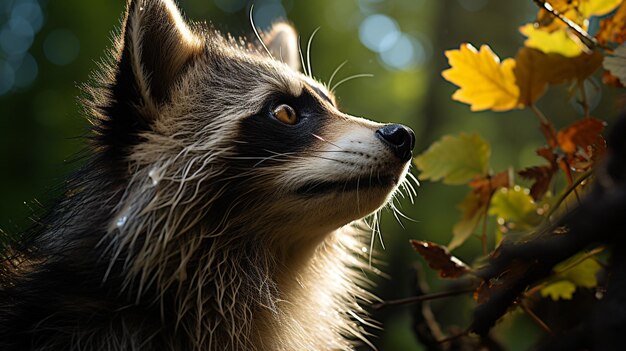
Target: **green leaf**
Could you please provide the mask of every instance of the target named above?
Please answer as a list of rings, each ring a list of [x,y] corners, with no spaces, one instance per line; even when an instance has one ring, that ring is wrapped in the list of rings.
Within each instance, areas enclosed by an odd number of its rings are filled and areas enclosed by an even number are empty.
[[[575,266],[570,269],[568,269],[562,273],[560,275],[574,284],[579,287],[590,288],[596,287],[598,283],[597,278],[597,273],[602,267],[594,258],[587,258]],[[580,259],[582,254],[579,254],[560,264],[555,267],[555,271],[559,272],[559,268],[562,264],[566,268],[568,262],[574,262]]]
[[[448,245],[448,249],[452,250],[460,246],[472,235],[482,216],[485,212],[485,204],[483,204],[479,195],[472,191],[466,197],[458,206],[462,213],[461,221],[456,224],[453,229],[453,237],[451,241]]]
[[[462,133],[457,136],[446,135],[440,140],[434,143],[424,152],[415,158],[415,164],[421,172],[419,178],[423,180],[428,180],[437,181],[443,179],[443,183],[456,185],[466,183],[478,175],[483,175],[487,173],[490,154],[490,147],[488,143],[477,134],[468,134]]]
[[[567,280],[562,280],[550,284],[543,288],[542,288],[540,292],[542,297],[550,296],[552,300],[556,301],[560,299],[571,300],[575,291],[576,291],[576,286],[571,282]]]
[[[513,222],[523,227],[533,226],[538,224],[539,217],[536,213],[536,204],[532,198],[528,189],[518,186],[511,188],[502,188],[494,194],[488,214],[495,216],[508,222]]]
[[[562,271],[555,276],[556,281],[541,289],[541,294],[543,297],[550,296],[553,300],[566,299],[571,299],[574,293],[578,287],[587,288],[592,288],[596,287],[598,283],[597,276],[598,271],[603,267],[593,258],[589,258],[582,260],[583,252],[555,266],[554,271],[557,272]]]

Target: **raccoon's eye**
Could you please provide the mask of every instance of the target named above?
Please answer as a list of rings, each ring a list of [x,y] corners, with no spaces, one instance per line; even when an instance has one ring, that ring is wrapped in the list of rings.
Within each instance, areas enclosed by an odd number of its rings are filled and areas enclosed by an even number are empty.
[[[281,122],[288,125],[292,125],[296,124],[298,120],[296,112],[291,106],[285,104],[281,104],[274,109],[272,113],[275,118]]]

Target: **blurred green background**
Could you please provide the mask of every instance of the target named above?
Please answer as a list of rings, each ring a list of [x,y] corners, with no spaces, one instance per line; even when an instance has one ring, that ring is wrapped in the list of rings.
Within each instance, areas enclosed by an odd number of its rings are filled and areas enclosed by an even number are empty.
[[[253,2],[256,25],[264,30],[279,16],[294,22],[302,37],[303,46],[316,27],[321,28],[313,43],[311,55],[314,75],[324,82],[340,63],[349,61],[334,81],[353,74],[370,73],[375,77],[350,81],[337,89],[339,102],[345,112],[383,122],[401,122],[413,128],[417,136],[416,152],[420,152],[445,133],[477,132],[492,144],[492,169],[499,171],[511,166],[518,167],[542,164],[533,151],[543,143],[535,116],[525,111],[498,114],[489,112],[471,113],[468,107],[449,99],[455,88],[441,78],[440,72],[448,66],[443,52],[467,41],[477,46],[486,43],[501,57],[514,56],[523,39],[516,27],[533,20],[536,9],[531,0],[508,1],[496,0],[265,0]],[[89,81],[89,75],[111,44],[112,31],[118,27],[126,2],[122,0],[91,1],[1,0],[0,8],[0,228],[14,234],[29,225],[34,207],[49,204],[57,194],[65,176],[79,165],[71,161],[83,146],[82,138],[89,129],[77,103],[78,85]],[[410,238],[446,243],[450,241],[452,225],[460,218],[455,206],[467,192],[466,188],[423,183],[415,204],[401,202],[401,210],[414,221],[403,220],[402,226],[387,212],[382,218],[382,230],[386,250],[377,245],[387,263],[383,268],[389,279],[378,279],[378,295],[387,300],[412,295],[411,265],[420,260],[407,243]],[[251,3],[246,0],[180,0],[180,4],[189,19],[211,22],[221,30],[248,37],[252,31],[248,18]],[[380,350],[421,350],[412,333],[409,307],[395,307],[374,313],[384,326],[382,331],[373,330],[373,341]],[[525,350],[540,333],[523,315],[517,315],[497,327],[496,334],[512,350]],[[473,304],[468,297],[435,302],[432,307],[445,329],[452,325],[467,327]],[[540,107],[560,126],[579,113],[563,88],[552,91],[539,102]],[[593,97],[600,105],[595,114],[605,118],[615,114],[616,107],[599,91]],[[461,258],[471,262],[478,252],[480,243],[476,239],[454,252]],[[443,289],[446,285],[429,272],[431,290]]]

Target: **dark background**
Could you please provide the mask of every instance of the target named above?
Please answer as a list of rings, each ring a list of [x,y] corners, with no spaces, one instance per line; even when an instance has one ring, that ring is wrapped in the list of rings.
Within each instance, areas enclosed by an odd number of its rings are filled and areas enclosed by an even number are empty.
[[[532,1],[472,0],[353,0],[280,1],[253,1],[256,26],[265,30],[276,17],[285,17],[294,23],[302,35],[302,46],[317,27],[321,28],[313,42],[311,54],[314,76],[325,82],[340,62],[349,61],[334,81],[353,74],[372,73],[374,77],[349,82],[337,89],[339,102],[345,112],[383,122],[401,122],[413,128],[417,136],[416,152],[420,152],[446,133],[477,132],[492,144],[492,169],[500,171],[512,166],[518,168],[542,163],[533,152],[543,143],[536,118],[528,111],[471,113],[468,107],[449,99],[455,88],[441,78],[440,72],[448,66],[443,51],[459,47],[459,43],[488,44],[503,58],[514,56],[524,39],[516,28],[533,20],[536,9]],[[1,0],[0,9],[0,229],[14,234],[32,223],[32,211],[49,203],[58,193],[65,176],[80,164],[72,161],[84,145],[82,139],[89,128],[77,101],[79,84],[85,83],[111,44],[112,31],[118,27],[126,1],[42,0]],[[402,200],[401,210],[414,221],[403,220],[401,225],[387,212],[383,217],[381,226],[386,250],[375,242],[387,265],[381,268],[391,277],[378,280],[378,295],[386,299],[411,295],[411,264],[420,260],[407,243],[412,238],[448,244],[453,224],[460,218],[455,206],[467,192],[467,188],[446,186],[425,182],[421,187],[415,204]],[[179,0],[187,18],[211,22],[224,31],[249,37],[252,31],[248,18],[250,3],[244,0]],[[409,308],[397,306],[376,314],[384,325],[383,331],[374,331],[373,342],[382,350],[420,350],[412,334]],[[496,328],[495,334],[512,350],[525,350],[540,333],[523,315],[515,313]],[[568,100],[567,87],[561,87],[543,97],[539,105],[558,127],[580,113]],[[468,297],[433,303],[433,308],[445,327],[452,324],[467,326],[474,302]],[[606,92],[598,91],[592,98],[600,106],[593,113],[610,121],[616,110]],[[471,262],[479,250],[479,240],[470,241],[456,251],[456,255]],[[443,288],[445,283],[430,275],[431,289]]]

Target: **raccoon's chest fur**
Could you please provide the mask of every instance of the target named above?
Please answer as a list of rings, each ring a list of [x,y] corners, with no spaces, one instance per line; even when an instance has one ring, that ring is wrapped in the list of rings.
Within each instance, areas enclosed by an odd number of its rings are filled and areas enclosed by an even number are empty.
[[[124,22],[106,69],[96,76],[83,101],[94,129],[88,141],[92,156],[67,184],[67,192],[39,225],[10,244],[0,268],[0,350],[285,350],[352,350],[357,342],[367,344],[362,327],[371,323],[359,304],[375,300],[364,272],[372,270],[367,263],[370,252],[368,236],[358,229],[362,218],[379,210],[399,187],[413,188],[404,180],[415,141],[413,131],[401,125],[376,123],[339,112],[331,91],[308,75],[299,72],[297,35],[291,26],[281,22],[258,37],[259,44],[237,41],[203,25],[187,25],[172,0],[129,0]]]

